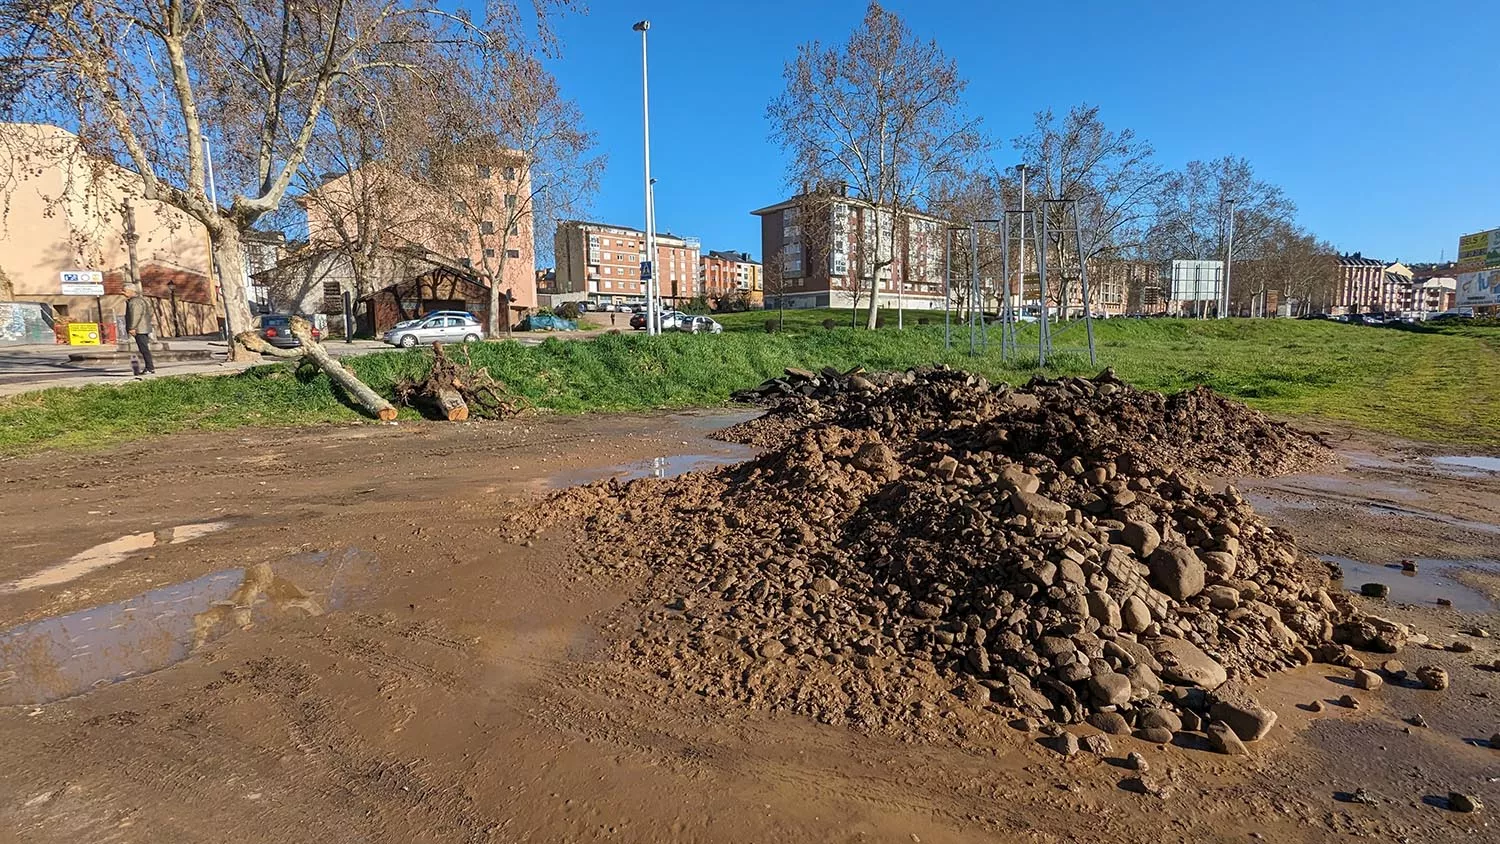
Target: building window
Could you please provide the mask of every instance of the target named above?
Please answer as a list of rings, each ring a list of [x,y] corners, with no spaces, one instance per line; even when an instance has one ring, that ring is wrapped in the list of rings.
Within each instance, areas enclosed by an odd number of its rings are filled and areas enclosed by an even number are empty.
[[[512,236],[518,235],[518,225],[512,223],[508,230],[509,234]]]
[[[456,213],[462,214],[467,213],[468,207],[464,201],[460,200],[453,201],[453,208]]]
[[[484,251],[484,256],[490,258],[495,257],[495,250],[491,248],[485,248]]]
[[[481,221],[480,226],[480,235],[493,235],[495,232],[495,227],[493,221]]]
[[[507,194],[505,200],[506,209],[515,209],[517,202],[517,196],[514,194]]]
[[[489,179],[492,174],[492,170],[490,166],[486,165],[479,165],[477,169],[479,178],[484,179]]]
[[[514,181],[516,177],[516,168],[512,166],[510,167],[506,167],[504,173],[504,178],[509,181]]]
[[[613,274],[612,273],[613,268],[609,266],[605,266],[603,269],[603,273],[607,275]]]
[[[506,251],[509,258],[519,259],[521,256],[519,249],[511,249]]]

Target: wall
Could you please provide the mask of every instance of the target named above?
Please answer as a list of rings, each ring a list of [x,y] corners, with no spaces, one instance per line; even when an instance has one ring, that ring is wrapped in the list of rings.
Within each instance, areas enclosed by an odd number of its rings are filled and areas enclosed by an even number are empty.
[[[36,303],[0,302],[0,346],[30,344],[51,344],[55,342],[55,336],[50,321],[44,313],[44,306]]]

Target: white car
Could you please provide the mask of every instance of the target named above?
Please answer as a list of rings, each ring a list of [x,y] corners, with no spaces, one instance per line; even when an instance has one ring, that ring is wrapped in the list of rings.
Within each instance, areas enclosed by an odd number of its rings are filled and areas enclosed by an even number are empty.
[[[719,334],[723,332],[723,326],[711,317],[703,316],[682,315],[676,324],[676,329],[685,332],[695,334],[703,333],[714,334]]]
[[[430,344],[434,342],[477,342],[484,339],[484,328],[472,314],[456,311],[434,312],[420,319],[400,322],[384,333],[382,340],[387,344],[404,348],[411,348],[421,344]]]

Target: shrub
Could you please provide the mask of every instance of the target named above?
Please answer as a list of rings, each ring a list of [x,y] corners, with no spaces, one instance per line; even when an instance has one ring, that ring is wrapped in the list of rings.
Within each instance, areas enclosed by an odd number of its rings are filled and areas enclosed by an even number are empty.
[[[577,302],[566,302],[554,309],[555,315],[564,319],[573,320],[577,320],[580,316],[579,306]]]
[[[767,319],[765,322],[765,331],[768,333],[774,333],[779,330],[779,321],[776,319]]]
[[[918,326],[925,326],[930,324],[930,319],[926,317],[918,317]]]
[[[836,323],[834,319],[828,318],[823,320],[822,325],[824,329],[831,330],[835,328]]]

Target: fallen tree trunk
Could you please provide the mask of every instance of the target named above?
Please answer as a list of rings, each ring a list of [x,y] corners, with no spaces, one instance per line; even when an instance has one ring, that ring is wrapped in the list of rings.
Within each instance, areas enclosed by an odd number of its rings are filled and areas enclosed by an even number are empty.
[[[486,369],[474,366],[465,348],[462,362],[449,356],[443,343],[433,343],[433,364],[427,375],[418,381],[404,379],[396,385],[395,394],[399,403],[428,410],[432,415],[452,421],[464,421],[472,415],[482,418],[499,419],[520,412],[519,403],[511,397],[503,384],[493,378]]]
[[[301,347],[296,349],[281,349],[266,342],[254,331],[246,331],[236,335],[236,342],[243,348],[282,359],[311,361],[369,415],[383,421],[394,421],[398,412],[392,404],[369,387],[329,355],[320,342],[312,338],[310,325],[298,316],[291,319],[291,331],[301,342]]]

